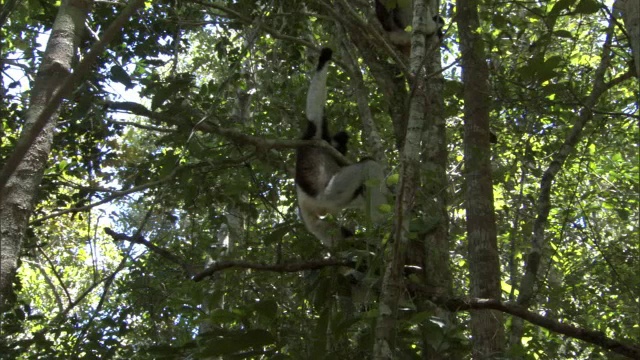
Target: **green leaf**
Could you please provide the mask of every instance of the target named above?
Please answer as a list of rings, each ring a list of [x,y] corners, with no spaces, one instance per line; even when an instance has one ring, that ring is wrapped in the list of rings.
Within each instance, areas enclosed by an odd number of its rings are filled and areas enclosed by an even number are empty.
[[[578,13],[587,14],[591,14],[596,12],[601,9],[601,4],[594,0],[581,0],[576,7],[575,11]]]
[[[271,320],[276,318],[277,314],[277,310],[278,308],[276,300],[267,300],[265,301],[260,301],[254,304],[254,308],[256,313],[267,318]]]
[[[285,235],[290,232],[291,228],[290,224],[282,224],[284,225],[279,225],[274,228],[264,239],[264,243],[267,245],[274,244],[280,242],[284,236]]]
[[[576,0],[559,0],[559,1],[555,3],[555,4],[550,12],[552,14],[559,14],[562,10],[566,10],[574,4]]]
[[[133,84],[128,74],[122,67],[118,65],[115,65],[111,67],[110,72],[111,75],[110,79],[114,81],[122,84],[125,85],[125,88],[128,89],[133,87]]]
[[[570,32],[566,30],[558,30],[553,33],[556,37],[565,38],[573,38],[573,34]]]
[[[386,180],[386,184],[389,186],[397,185],[399,182],[399,175],[398,173],[394,173],[394,174],[389,175]]]

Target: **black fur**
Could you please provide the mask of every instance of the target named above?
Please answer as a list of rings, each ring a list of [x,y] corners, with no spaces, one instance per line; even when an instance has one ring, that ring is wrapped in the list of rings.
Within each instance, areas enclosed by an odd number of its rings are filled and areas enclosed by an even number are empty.
[[[383,4],[379,0],[375,0],[375,9],[376,15],[378,19],[384,30],[388,32],[398,30],[404,30],[406,25],[403,26],[402,21],[399,16],[399,12],[397,8],[397,3],[393,9],[389,9]]]
[[[319,170],[317,167],[317,162],[321,162],[326,163],[323,157],[331,158],[331,155],[323,151],[318,151],[318,148],[313,146],[305,146],[299,148],[297,152],[297,160],[295,181],[309,196],[317,196],[320,190],[324,188],[327,184],[318,184],[315,174]],[[347,147],[349,136],[346,132],[341,131],[332,136],[329,133],[326,119],[323,119],[321,138],[326,141],[342,154],[345,155],[347,151]],[[306,130],[302,138],[304,140],[308,140],[313,139],[316,135],[317,129],[314,123],[308,121]],[[333,159],[329,164],[340,167]],[[354,194],[354,199],[357,195],[358,194]]]
[[[324,67],[327,62],[331,60],[332,56],[332,50],[329,48],[323,48],[321,51],[318,62],[317,71],[319,71]]]
[[[342,227],[340,228],[341,234],[344,238],[349,238],[354,236],[354,233],[349,229],[345,227]]]
[[[340,131],[333,136],[333,140],[332,144],[338,151],[344,155],[346,155],[347,149],[347,144],[349,139],[349,135],[344,131]]]

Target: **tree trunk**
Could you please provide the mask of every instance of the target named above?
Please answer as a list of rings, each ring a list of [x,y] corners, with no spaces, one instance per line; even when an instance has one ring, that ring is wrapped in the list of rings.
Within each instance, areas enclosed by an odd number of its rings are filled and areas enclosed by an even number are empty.
[[[640,77],[640,1],[636,0],[617,0],[614,4],[614,9],[622,15],[623,22],[624,22],[629,39],[630,45],[635,66],[635,73],[636,77]]]
[[[425,225],[425,231],[421,234],[419,244],[424,255],[424,259],[420,264],[423,269],[423,284],[432,296],[448,298],[452,296],[452,289],[449,252],[450,248],[448,234],[449,222],[447,210],[447,158],[446,125],[444,115],[444,78],[442,72],[441,62],[440,41],[437,36],[433,36],[428,39],[426,66],[427,79],[425,86],[427,103],[425,115],[425,125],[422,144],[422,181],[421,194],[425,199],[417,202],[422,204],[423,221]],[[442,320],[447,328],[453,323],[453,316],[450,312],[438,307],[433,308],[432,303],[424,299],[418,299],[418,312],[433,309],[434,315]],[[423,337],[423,359],[433,360],[450,358],[450,354],[433,349],[429,340],[431,334],[425,333]],[[412,263],[410,257],[407,262]]]
[[[408,232],[412,207],[415,201],[415,195],[418,184],[417,177],[420,159],[420,148],[425,111],[426,100],[425,91],[424,58],[426,50],[425,35],[427,13],[424,1],[414,0],[413,25],[414,30],[411,41],[410,73],[412,77],[411,85],[414,90],[410,100],[410,110],[404,147],[401,154],[400,184],[395,206],[395,216],[393,249],[386,260],[387,264],[382,282],[378,316],[375,330],[374,353],[374,359],[395,359],[394,350],[395,346],[396,320],[399,300],[404,290],[404,285],[402,275],[409,241]]]
[[[16,272],[21,249],[21,245],[36,196],[52,145],[54,130],[59,111],[56,111],[48,120],[46,125],[36,139],[0,194],[0,244],[1,248],[0,261],[0,307],[9,306],[13,303],[12,284]],[[68,0],[62,2],[53,26],[43,59],[33,85],[29,108],[26,113],[25,126],[20,137],[26,137],[30,132],[31,128],[53,94],[57,92],[70,71],[78,46],[91,3],[85,0]]]
[[[470,271],[471,297],[484,298],[500,300],[500,272],[494,209],[490,153],[489,104],[488,68],[485,55],[484,45],[478,33],[479,25],[476,0],[459,0],[458,5],[458,23],[460,38],[460,47],[462,55],[462,71],[464,90],[464,159],[466,187],[465,199]],[[471,322],[473,341],[473,357],[479,359],[486,359],[500,356],[504,347],[504,334],[502,314],[496,311],[476,311],[471,311]]]

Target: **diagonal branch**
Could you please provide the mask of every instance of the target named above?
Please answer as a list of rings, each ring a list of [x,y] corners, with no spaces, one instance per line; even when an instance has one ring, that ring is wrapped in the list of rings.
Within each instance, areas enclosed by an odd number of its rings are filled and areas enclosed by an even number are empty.
[[[619,341],[608,338],[603,332],[590,330],[563,323],[545,316],[540,315],[526,309],[526,307],[510,303],[503,303],[494,299],[471,299],[449,298],[450,299],[432,297],[431,300],[437,305],[453,312],[483,309],[490,309],[500,311],[514,316],[557,333],[581,340],[604,348],[611,351],[628,357],[634,359],[640,358],[640,344],[626,344]]]
[[[168,175],[163,178],[125,190],[115,191],[109,196],[99,201],[83,206],[66,209],[41,217],[30,222],[30,225],[36,225],[41,223],[46,220],[66,214],[85,211],[97,206],[110,202],[116,199],[160,185],[174,178],[178,171],[189,166],[182,166],[176,168]]]
[[[545,239],[545,233],[551,208],[551,192],[554,180],[563,167],[567,159],[583,136],[583,129],[593,117],[593,108],[603,94],[613,86],[626,79],[628,75],[624,74],[609,82],[605,83],[605,74],[610,64],[612,53],[611,45],[613,39],[614,21],[611,17],[606,33],[606,37],[602,49],[601,59],[594,75],[594,84],[591,92],[580,110],[578,118],[565,139],[559,150],[552,156],[552,160],[541,178],[539,195],[536,201],[536,211],[537,215],[533,227],[533,232],[531,236],[531,249],[526,259],[525,272],[519,288],[520,292],[517,300],[517,304],[527,307],[532,303],[543,251],[546,244]],[[512,344],[518,343],[524,331],[522,321],[514,319],[512,326],[510,338]]]
[[[139,233],[131,236],[122,233],[118,233],[105,226],[104,230],[106,234],[112,237],[114,241],[127,241],[129,242],[143,245],[156,254],[175,264],[179,265],[185,272],[189,276],[193,275],[195,272],[194,266],[188,263],[176,255],[173,254],[167,250],[156,245],[147,240],[141,235]]]
[[[613,26],[610,22],[603,48],[601,60],[594,77],[594,86],[588,98],[580,111],[578,119],[575,123],[558,152],[554,154],[550,164],[543,174],[540,184],[540,191],[537,201],[537,217],[534,223],[533,232],[531,239],[532,248],[527,258],[527,263],[517,303],[527,307],[532,300],[535,281],[538,271],[544,246],[544,235],[551,206],[551,191],[553,183],[557,175],[561,170],[566,160],[573,151],[578,143],[582,138],[583,129],[593,116],[592,109],[600,98],[609,88],[603,79],[611,59],[611,44],[613,36]]]

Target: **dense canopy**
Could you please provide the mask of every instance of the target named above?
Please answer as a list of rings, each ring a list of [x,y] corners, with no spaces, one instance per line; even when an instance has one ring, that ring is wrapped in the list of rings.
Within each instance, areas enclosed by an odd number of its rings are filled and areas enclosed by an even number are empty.
[[[639,191],[640,5],[634,0],[479,1],[379,1],[386,11],[409,11],[413,22],[393,28],[410,42],[399,47],[371,0],[342,0],[22,1],[8,0],[1,5],[0,206],[0,320],[0,358],[267,359],[616,359],[640,357],[640,222]],[[322,46],[335,50],[328,77],[329,92],[325,112],[331,130],[350,133],[348,162],[370,157],[383,164],[388,195],[384,221],[374,222],[361,211],[351,209],[325,219],[355,229],[354,236],[328,249],[307,231],[299,216],[294,180],[296,148],[308,144],[299,140],[306,124],[305,103],[310,78]]]

